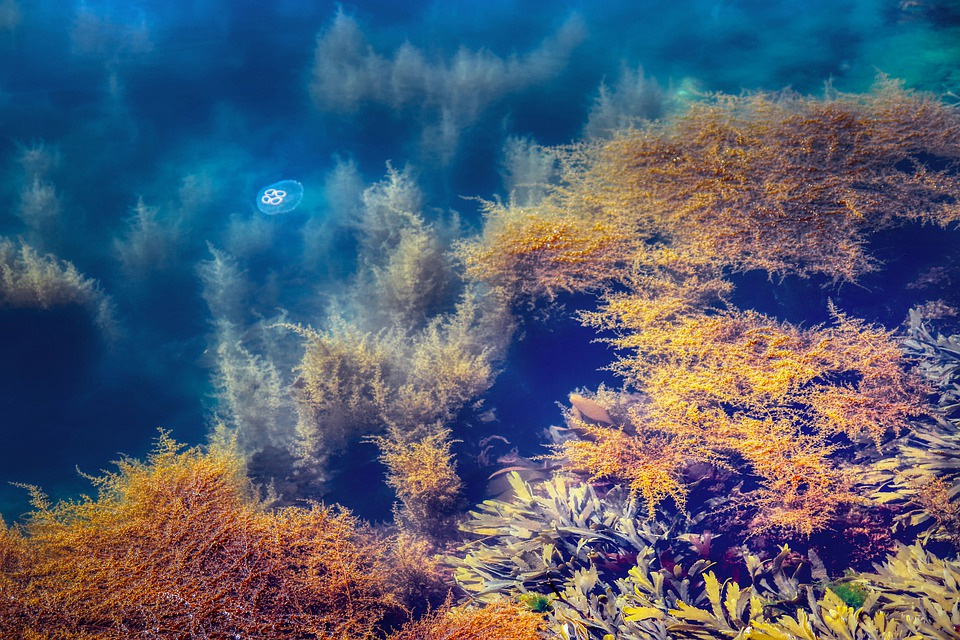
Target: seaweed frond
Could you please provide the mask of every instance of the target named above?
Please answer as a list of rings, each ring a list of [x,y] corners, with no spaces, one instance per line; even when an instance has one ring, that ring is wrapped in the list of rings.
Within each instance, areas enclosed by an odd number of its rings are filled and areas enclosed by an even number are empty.
[[[123,459],[114,471],[94,478],[99,495],[74,501],[38,504],[18,528],[0,527],[0,637],[90,637],[115,638],[150,635],[158,628],[168,637],[372,637],[382,618],[402,609],[387,583],[390,544],[346,511],[318,505],[269,511],[245,476],[243,458],[227,444],[206,450],[183,447],[163,431],[147,461]]]
[[[903,343],[904,351],[917,362],[917,367],[934,389],[930,420],[914,422],[910,433],[897,441],[890,456],[873,460],[859,481],[864,485],[872,488],[871,499],[899,510],[895,520],[898,530],[913,530],[919,532],[920,541],[926,543],[933,540],[949,542],[960,549],[960,335],[934,335],[918,308],[910,311],[907,338]]]
[[[456,472],[449,429],[439,429],[421,439],[410,440],[399,428],[391,427],[386,436],[371,438],[381,450],[380,460],[388,468],[387,485],[394,489],[403,506],[396,514],[396,521],[402,528],[438,539],[443,537],[460,502],[462,489],[462,483]]]

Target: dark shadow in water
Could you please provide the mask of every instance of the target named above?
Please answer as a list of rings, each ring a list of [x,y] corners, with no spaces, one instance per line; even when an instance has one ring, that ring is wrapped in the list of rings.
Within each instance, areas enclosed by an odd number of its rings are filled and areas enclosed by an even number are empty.
[[[878,270],[861,276],[857,283],[833,284],[822,276],[807,278],[788,276],[782,279],[768,277],[765,272],[755,271],[731,276],[735,289],[729,300],[738,309],[753,309],[805,327],[830,321],[827,300],[833,300],[839,309],[850,316],[880,323],[889,328],[897,327],[904,321],[911,306],[930,300],[942,299],[948,304],[960,308],[960,231],[910,223],[872,235],[868,240],[867,253],[876,258]]]
[[[71,474],[77,461],[74,452],[87,446],[88,433],[78,433],[70,428],[70,408],[81,394],[97,359],[100,338],[85,309],[80,306],[51,310],[3,310],[0,314],[0,416],[5,441],[0,449],[0,511],[10,511],[9,503],[24,506],[26,496],[24,491],[6,484],[13,481],[49,483],[54,461]]]
[[[379,451],[375,443],[364,441],[357,441],[350,444],[347,449],[331,461],[330,470],[332,478],[329,484],[330,491],[325,500],[327,502],[336,502],[348,508],[356,515],[373,522],[381,521],[388,522],[392,521],[392,507],[395,501],[394,492],[384,482],[386,468],[378,461]]]
[[[505,369],[487,395],[482,408],[493,410],[492,421],[470,420],[454,429],[454,437],[464,441],[458,448],[458,471],[467,485],[467,499],[470,504],[484,500],[490,474],[509,463],[496,464],[496,458],[515,448],[521,456],[528,457],[546,454],[544,431],[550,426],[563,424],[561,405],[566,405],[569,392],[582,387],[593,390],[601,383],[616,387],[622,383],[613,373],[600,370],[615,361],[615,352],[607,345],[594,342],[598,335],[593,329],[583,327],[574,317],[575,310],[595,308],[596,300],[592,295],[561,298],[562,310],[549,316],[546,321],[534,320],[527,322],[511,350]],[[484,448],[480,443],[490,436],[502,436],[507,442],[497,439],[487,454],[490,460],[477,460]]]
[[[106,344],[86,309],[78,306],[46,310],[0,310],[0,431],[5,439],[0,449],[0,513],[9,522],[28,509],[27,492],[8,483],[13,482],[36,484],[55,499],[74,497],[78,494],[95,492],[88,481],[77,474],[77,469],[92,475],[113,467],[111,463],[123,454],[141,458],[148,452],[159,427],[171,429],[178,441],[195,442],[203,427],[200,406],[201,392],[177,375],[154,376],[145,354]]]

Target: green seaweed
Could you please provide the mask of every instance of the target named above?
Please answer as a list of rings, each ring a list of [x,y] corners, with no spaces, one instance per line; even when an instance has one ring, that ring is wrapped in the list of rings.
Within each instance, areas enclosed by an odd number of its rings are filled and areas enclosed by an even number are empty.
[[[855,582],[840,582],[829,585],[829,589],[835,594],[847,605],[855,609],[861,608],[866,601],[869,595],[869,591],[863,584]]]
[[[551,598],[542,594],[536,593],[527,593],[519,595],[518,600],[530,610],[537,613],[546,613],[553,610]]]

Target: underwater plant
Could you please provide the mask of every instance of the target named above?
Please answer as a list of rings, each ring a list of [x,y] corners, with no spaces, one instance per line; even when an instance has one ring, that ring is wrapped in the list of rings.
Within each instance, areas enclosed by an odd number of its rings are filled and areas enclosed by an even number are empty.
[[[255,493],[236,448],[184,449],[163,431],[147,461],[122,459],[115,470],[90,479],[98,489],[97,497],[53,504],[36,489],[32,489],[34,509],[21,525],[0,529],[0,637],[125,638],[150,634],[160,637],[372,637],[382,619],[403,609],[387,588],[392,545],[345,511],[320,505],[272,509]]]
[[[20,191],[16,215],[31,229],[30,237],[32,242],[44,246],[59,235],[63,223],[62,216],[62,200],[54,184],[35,176],[32,180],[27,180]]]
[[[457,279],[446,254],[446,236],[456,234],[456,219],[449,223],[442,220],[426,221],[424,210],[424,196],[409,167],[400,172],[387,162],[387,172],[383,179],[362,190],[360,206],[349,223],[356,233],[358,246],[357,270],[346,293],[339,295],[335,304],[362,330],[376,332],[385,329],[402,333],[411,333],[421,329],[435,316],[448,310],[455,299]]]
[[[305,339],[303,357],[297,366],[291,392],[298,412],[296,454],[304,466],[322,470],[327,456],[340,448],[350,439],[382,432],[391,426],[404,435],[403,442],[412,442],[437,431],[433,425],[445,425],[468,403],[476,399],[493,384],[499,362],[512,334],[512,321],[505,308],[492,298],[483,299],[467,290],[453,312],[436,316],[420,331],[408,332],[399,330],[365,333],[343,319],[333,319],[323,333],[310,328],[287,326]]]
[[[239,259],[211,246],[211,257],[196,268],[213,321],[214,384],[218,403],[217,418],[234,431],[258,478],[273,483],[284,500],[320,497],[329,487],[328,459],[368,436],[390,433],[381,443],[404,448],[430,441],[464,408],[485,392],[493,382],[513,332],[513,317],[498,298],[458,282],[446,253],[444,238],[457,224],[428,223],[422,214],[423,198],[410,170],[398,171],[388,164],[387,176],[362,191],[349,212],[358,250],[354,272],[326,305],[326,312],[309,324],[291,323],[285,310],[273,322],[251,309],[247,299],[255,289]],[[339,179],[356,186],[358,182],[349,164],[342,164]],[[426,523],[427,513],[421,508],[415,519]],[[300,338],[298,349],[289,338]]]
[[[202,285],[201,294],[210,311],[213,323],[219,325],[228,324],[238,329],[244,326],[247,309],[246,299],[250,285],[247,280],[247,274],[237,259],[227,252],[208,244],[210,259],[199,262],[196,268],[197,275]]]
[[[538,613],[545,613],[553,609],[551,602],[552,598],[546,595],[535,593],[526,593],[520,595],[518,599],[520,603],[531,611]]]
[[[663,91],[655,79],[645,74],[641,65],[634,70],[623,65],[616,83],[611,87],[602,81],[582,132],[587,139],[608,138],[628,128],[634,123],[642,119],[652,120],[662,117],[667,102]]]
[[[535,205],[542,201],[548,186],[557,180],[557,164],[554,152],[550,149],[537,144],[532,139],[512,136],[507,138],[502,148],[501,176],[505,190],[511,201],[521,206]]]
[[[599,425],[571,415],[567,422],[574,435],[557,446],[552,457],[561,461],[566,469],[588,475],[588,481],[617,480],[626,483],[632,493],[644,501],[648,518],[655,517],[657,508],[664,499],[671,498],[676,508],[681,511],[685,509],[687,493],[681,471],[689,464],[720,459],[700,443],[690,439],[676,438],[666,433],[649,432],[642,438],[633,436],[623,428],[612,428],[615,424]],[[633,411],[630,418],[638,415]]]
[[[389,571],[384,574],[384,589],[394,597],[402,607],[407,620],[422,615],[448,602],[452,586],[449,568],[443,563],[436,543],[425,535],[401,531],[390,537],[388,541],[391,545],[389,552]]]
[[[343,321],[330,325],[323,334],[308,328],[291,327],[304,341],[304,355],[295,372],[297,377],[292,386],[291,393],[297,409],[298,457],[305,464],[322,468],[325,462],[324,457],[342,447],[350,436],[366,435],[377,429],[379,400],[387,394],[386,380],[387,353],[384,347],[374,336],[361,333]]]
[[[722,500],[711,500],[703,512],[667,521],[644,519],[640,505],[624,487],[614,487],[602,498],[591,485],[578,484],[560,476],[534,486],[511,474],[510,483],[516,493],[510,500],[486,500],[461,527],[480,537],[446,560],[456,568],[455,579],[473,600],[488,603],[510,595],[529,608],[539,602],[550,631],[567,640],[665,640],[673,638],[769,637],[748,635],[752,624],[771,616],[803,609],[807,586],[802,582],[794,553],[786,546],[768,560],[734,549],[735,559],[714,560],[710,550],[710,532],[689,533],[701,529],[707,511],[718,508]],[[735,580],[721,586],[712,569],[722,567],[726,571],[734,570],[748,586],[741,590]],[[718,593],[728,584],[732,592],[723,604]]]
[[[880,600],[883,609],[890,618],[897,620],[913,634],[926,638],[960,638],[960,560],[955,556],[950,559],[940,558],[924,548],[920,543],[909,546],[902,545],[881,564],[877,565],[874,573],[860,576],[874,589],[881,593]]]
[[[639,502],[629,497],[629,491],[617,486],[602,496],[593,487],[559,475],[536,485],[527,484],[515,471],[507,477],[514,493],[510,499],[490,499],[477,506],[460,528],[479,537],[445,559],[455,570],[455,582],[474,600],[491,603],[507,595],[526,605],[548,599],[542,609],[554,632],[569,625],[583,631],[577,638],[617,635],[625,619],[617,601],[621,594],[621,581],[639,562],[661,566],[661,558],[670,558],[670,567],[680,567],[681,557],[688,559],[694,574],[711,563],[700,557],[694,546],[682,541],[681,532],[698,523],[698,516],[675,519],[671,522],[642,519]],[[682,582],[685,574],[679,569],[670,577]]]
[[[556,32],[547,36],[535,47],[520,56],[502,58],[485,49],[473,50],[462,47],[450,59],[434,61],[428,53],[407,41],[389,55],[380,54],[368,41],[357,20],[339,10],[328,28],[318,36],[308,92],[316,108],[326,112],[347,113],[369,105],[384,105],[392,114],[413,115],[422,127],[420,144],[442,165],[448,165],[454,157],[461,135],[479,120],[488,109],[502,100],[508,93],[530,87],[554,77],[562,71],[573,51],[585,39],[586,27],[576,14],[567,19]]]
[[[625,482],[645,499],[650,513],[668,495],[681,510],[685,504],[684,469],[692,463],[705,463],[755,479],[759,486],[738,496],[757,511],[751,526],[757,532],[771,527],[808,535],[824,527],[839,509],[855,500],[836,453],[844,443],[872,442],[879,451],[886,437],[909,429],[910,419],[925,413],[923,381],[911,371],[891,332],[834,312],[834,325],[801,329],[754,312],[726,311],[711,313],[688,311],[668,297],[654,298],[629,292],[608,294],[598,310],[580,314],[586,324],[616,336],[602,339],[627,352],[612,366],[641,396],[615,409],[616,394],[594,399],[614,418],[607,424],[567,413],[573,436],[559,445],[555,454],[571,470],[587,474],[589,478]],[[669,311],[658,314],[661,301]]]
[[[471,606],[445,607],[407,625],[394,635],[390,636],[389,640],[493,640],[538,640],[544,637],[541,632],[545,625],[541,617],[506,600],[501,600],[482,607]]]
[[[849,536],[848,544],[863,543],[861,562],[892,549],[891,517],[953,527],[957,502],[950,485],[954,455],[941,434],[928,439],[930,376],[921,375],[894,332],[849,316],[830,303],[830,323],[806,328],[729,304],[733,274],[752,270],[848,283],[878,267],[866,249],[868,234],[907,221],[951,225],[958,221],[960,117],[954,108],[881,77],[868,95],[847,95],[829,90],[822,101],[786,92],[707,96],[657,123],[641,123],[611,138],[556,150],[562,179],[537,203],[485,202],[486,221],[482,235],[458,246],[467,277],[492,287],[509,305],[554,299],[563,292],[599,292],[599,307],[580,312],[579,319],[620,352],[610,369],[624,377],[624,390],[572,393],[564,429],[555,429],[554,459],[586,481],[638,500],[651,526],[715,495],[714,514],[722,534],[765,551],[779,536],[806,544],[818,584],[797,569],[786,575],[787,546],[774,559],[743,555],[750,580],[727,567],[718,579],[709,563],[681,562],[677,541],[698,540],[679,529],[644,542],[628,578],[609,574],[581,554],[599,539],[617,544],[610,520],[570,531],[561,505],[574,503],[552,483],[535,490],[515,483],[514,502],[486,501],[463,527],[485,538],[467,545],[456,576],[461,588],[481,600],[489,593],[551,595],[550,626],[564,638],[917,638],[918,600],[894,617],[874,590],[858,603],[866,576],[831,583],[858,607],[852,607],[827,586],[827,568],[815,556],[814,534]],[[914,488],[913,512],[896,511],[892,480],[881,492],[869,484],[865,459],[883,459],[901,480],[907,442],[926,442],[943,477]],[[552,559],[565,536],[574,575],[564,574],[565,557]],[[569,511],[595,514],[597,507],[586,500]],[[548,492],[556,506],[542,504],[539,491]],[[764,579],[759,568],[776,565]]]
[[[403,531],[415,531],[432,538],[439,539],[450,533],[452,519],[461,503],[462,483],[456,473],[454,457],[451,452],[450,429],[439,428],[421,439],[410,439],[410,434],[392,426],[385,435],[372,438],[381,451],[380,460],[387,468],[387,485],[394,489],[403,507],[395,511],[394,520]]]
[[[862,607],[870,593],[868,589],[862,584],[857,582],[846,581],[830,584],[828,588],[835,594],[848,606],[856,610]]]
[[[918,545],[901,548],[876,567],[876,573],[847,575],[844,579],[827,583],[818,559],[803,562],[786,544],[768,559],[737,549],[738,562],[719,562],[702,553],[705,537],[679,533],[689,526],[696,527],[702,516],[671,524],[639,519],[635,501],[622,501],[629,493],[617,487],[602,499],[590,485],[576,485],[561,477],[533,486],[513,475],[509,478],[516,494],[509,500],[487,500],[473,512],[463,528],[481,537],[445,560],[456,568],[456,581],[474,601],[497,602],[508,596],[544,614],[549,631],[566,640],[647,640],[731,638],[762,640],[910,640],[959,637],[955,624],[960,613],[959,568],[955,560],[940,559]],[[719,570],[732,576],[717,576]]]
[[[859,481],[875,501],[896,509],[895,523],[897,530],[919,531],[919,539],[925,543],[934,540],[949,542],[960,550],[960,335],[934,335],[918,307],[910,310],[908,321],[908,339],[903,342],[905,352],[917,361],[917,368],[933,387],[935,400],[929,410],[930,419],[913,422],[910,433],[892,444],[892,454],[883,457],[871,456],[862,462],[868,471],[860,475]]]
[[[65,305],[79,305],[87,308],[99,328],[108,333],[115,329],[112,301],[100,288],[96,281],[83,275],[72,263],[58,258],[52,254],[41,254],[30,245],[22,241],[15,242],[0,236],[0,307],[48,309]]]
[[[821,100],[785,91],[707,95],[660,121],[643,123],[617,133],[612,140],[587,142],[557,151],[562,179],[536,207],[488,201],[483,234],[459,247],[468,277],[504,289],[514,301],[554,296],[563,291],[592,291],[630,276],[633,268],[650,269],[679,262],[700,265],[716,277],[724,270],[740,272],[758,269],[773,275],[825,276],[838,282],[852,281],[877,267],[865,247],[867,234],[910,220],[944,226],[960,220],[960,177],[949,167],[960,158],[960,113],[931,94],[911,91],[881,75],[870,94],[845,94],[829,89]]]
[[[921,308],[916,307],[910,310],[907,323],[908,338],[902,346],[909,355],[917,360],[917,366],[923,374],[935,387],[938,395],[936,405],[940,422],[957,420],[960,416],[960,334],[945,336],[939,333],[934,337],[928,319],[921,313]]]
[[[141,196],[132,210],[126,228],[122,234],[115,237],[113,241],[113,251],[126,275],[141,278],[152,272],[169,268],[175,260],[180,231],[177,224],[162,215],[159,207],[147,206]]]
[[[849,579],[843,588],[798,583],[788,579],[780,569],[772,575],[773,580],[757,580],[752,568],[753,585],[743,589],[734,581],[719,582],[712,574],[705,574],[704,588],[706,600],[701,607],[693,607],[681,602],[664,617],[653,607],[637,609],[624,605],[637,618],[668,620],[666,627],[675,638],[720,638],[731,637],[760,640],[791,640],[796,637],[820,640],[907,640],[960,638],[957,623],[960,618],[960,593],[957,588],[960,569],[955,561],[947,561],[937,558],[916,545],[902,548],[877,567],[877,573],[860,575]],[[852,603],[846,601],[840,594],[857,594]]]
[[[216,368],[212,379],[217,401],[217,419],[230,426],[231,432],[236,436],[239,449],[251,455],[268,447],[283,449],[287,447],[293,436],[295,410],[284,381],[275,363],[266,356],[253,353],[246,347],[233,326],[226,322],[217,327],[216,340]]]

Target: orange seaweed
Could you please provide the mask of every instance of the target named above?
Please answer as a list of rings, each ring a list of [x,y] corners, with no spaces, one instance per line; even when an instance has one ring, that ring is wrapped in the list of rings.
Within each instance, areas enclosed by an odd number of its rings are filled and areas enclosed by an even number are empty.
[[[853,281],[877,266],[865,247],[866,234],[909,220],[946,226],[960,221],[960,178],[950,167],[960,159],[960,113],[929,94],[909,90],[882,75],[868,94],[845,94],[830,90],[820,99],[784,91],[710,95],[668,118],[619,132],[613,139],[556,149],[563,179],[539,205],[529,207],[487,202],[485,230],[479,238],[461,245],[459,252],[468,276],[502,289],[513,300],[551,298],[563,291],[593,291],[628,277],[632,268],[662,265],[665,250],[673,259],[721,270],[763,270],[772,275],[824,275],[836,281]]]
[[[483,607],[466,607],[444,608],[420,620],[405,627],[389,640],[539,640],[544,637],[541,633],[546,626],[542,616],[526,610],[519,605],[505,600],[501,600]]]
[[[0,637],[84,638],[177,637],[281,637],[372,638],[382,618],[400,607],[384,586],[388,546],[347,512],[319,505],[270,511],[254,494],[235,451],[182,449],[164,433],[146,463],[127,459],[118,462],[118,470],[93,479],[99,490],[99,497],[51,505],[35,490],[35,509],[20,528],[0,530]]]
[[[706,462],[758,478],[760,487],[748,495],[757,512],[756,528],[781,528],[806,535],[823,528],[843,506],[855,500],[842,473],[837,453],[845,444],[867,440],[880,449],[885,439],[908,428],[909,420],[924,413],[926,385],[909,367],[891,332],[836,313],[833,325],[802,329],[752,311],[678,312],[674,300],[620,293],[607,295],[599,310],[581,314],[587,324],[613,333],[616,337],[605,339],[623,352],[612,368],[644,396],[629,412],[629,419],[613,427],[583,423],[571,415],[568,420],[581,437],[563,442],[555,455],[566,459],[569,468],[599,478],[622,480],[643,497],[650,511],[668,495],[681,510],[687,495],[681,473],[692,462]],[[655,312],[661,300],[670,310],[665,321]]]

